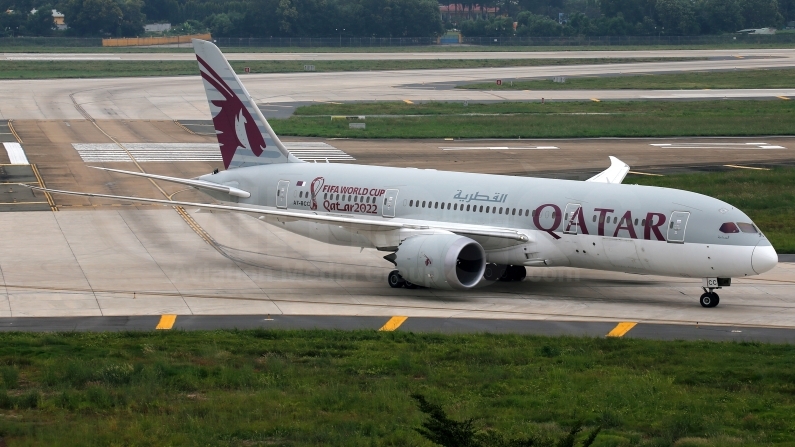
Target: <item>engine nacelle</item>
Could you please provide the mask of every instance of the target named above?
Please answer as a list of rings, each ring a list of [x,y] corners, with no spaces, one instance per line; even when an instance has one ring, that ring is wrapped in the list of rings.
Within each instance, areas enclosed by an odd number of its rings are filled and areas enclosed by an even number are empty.
[[[453,234],[435,234],[410,237],[401,243],[396,254],[395,262],[401,276],[408,281],[417,285],[431,288],[464,290],[472,288],[479,283],[483,276],[486,264],[486,253],[480,244],[469,238]]]

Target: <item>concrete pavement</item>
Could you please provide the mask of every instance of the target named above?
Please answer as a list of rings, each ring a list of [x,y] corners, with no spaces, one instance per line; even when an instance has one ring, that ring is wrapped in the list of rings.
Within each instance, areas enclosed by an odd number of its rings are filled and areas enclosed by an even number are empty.
[[[637,73],[666,73],[692,71],[795,67],[795,57],[776,57],[690,61],[533,67],[383,71],[316,73],[261,74],[243,75],[243,82],[258,103],[267,104],[306,102],[383,101],[536,101],[544,98],[552,100],[627,99],[687,99],[770,98],[795,96],[795,88],[767,89],[717,90],[499,91],[480,91],[453,89],[456,84],[470,82],[562,76],[582,76]],[[95,119],[195,120],[209,118],[209,110],[199,76],[170,77],[37,80],[10,80],[0,82],[0,119],[84,119],[77,105]]]

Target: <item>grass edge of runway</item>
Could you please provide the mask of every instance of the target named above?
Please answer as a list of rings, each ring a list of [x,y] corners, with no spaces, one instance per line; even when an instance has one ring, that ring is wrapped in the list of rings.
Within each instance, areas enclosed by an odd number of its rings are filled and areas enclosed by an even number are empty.
[[[427,45],[405,46],[342,46],[326,47],[304,46],[222,46],[221,50],[226,53],[378,53],[433,52],[455,53],[490,52],[557,52],[580,51],[613,51],[694,50],[740,50],[763,49],[785,49],[795,47],[795,43],[741,43],[733,42],[728,44],[678,45],[569,45],[533,46],[511,45],[486,46],[476,45]],[[0,46],[1,53],[93,53],[102,54],[125,53],[192,53],[193,49],[189,47],[152,46],[128,47],[23,45],[22,45]]]
[[[619,137],[735,136],[791,135],[795,126],[795,102],[772,99],[767,101],[751,100],[655,101],[560,101],[543,103],[539,101],[490,103],[436,102],[417,103],[389,102],[326,103],[299,107],[289,119],[273,119],[270,123],[277,133],[289,136],[344,138],[558,138]],[[357,116],[365,116],[366,129],[350,129],[346,119],[333,119],[338,116],[351,116],[351,120],[359,122]]]
[[[501,79],[501,86],[493,82],[460,85],[455,88],[493,91],[540,90],[558,91],[563,90],[600,90],[643,89],[667,90],[726,89],[757,89],[792,88],[795,84],[795,69],[744,69],[730,71],[688,72],[665,74],[632,74],[609,76],[566,77],[565,82],[554,82],[553,78],[531,80],[521,79]]]
[[[430,445],[413,432],[423,419],[409,395],[417,392],[440,404],[456,419],[474,418],[477,426],[501,433],[550,441],[581,421],[588,428],[603,427],[595,446],[645,445],[726,446],[795,441],[788,427],[793,405],[792,345],[639,340],[482,334],[462,335],[330,331],[222,330],[206,332],[48,333],[3,333],[0,351],[0,433],[9,444],[99,445],[103,444],[302,445]]]

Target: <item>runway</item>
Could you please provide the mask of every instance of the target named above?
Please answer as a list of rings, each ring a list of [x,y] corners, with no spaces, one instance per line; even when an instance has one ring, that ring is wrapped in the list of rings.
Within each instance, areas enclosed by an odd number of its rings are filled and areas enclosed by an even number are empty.
[[[395,316],[408,317],[397,330],[493,331],[604,336],[622,322],[638,323],[625,336],[767,340],[790,342],[795,328],[795,264],[785,262],[763,276],[738,280],[721,292],[721,305],[713,310],[699,307],[700,281],[563,268],[528,269],[528,279],[521,283],[498,283],[466,293],[388,288],[385,279],[392,267],[378,251],[319,244],[244,215],[186,212],[207,235],[199,235],[170,207],[124,205],[105,200],[55,196],[58,212],[0,212],[0,226],[6,235],[0,249],[0,330],[152,330],[164,315],[175,315],[171,329],[209,329],[223,327],[283,327],[378,328]],[[571,171],[579,164],[582,175],[605,168],[607,153],[631,160],[635,169],[683,169],[683,161],[703,163],[791,163],[795,138],[764,139],[765,149],[747,139],[702,139],[560,140],[549,150],[512,149],[518,142],[494,141],[457,141],[459,147],[497,147],[501,148],[443,151],[450,141],[386,141],[326,140],[361,163],[448,169],[520,175]],[[151,197],[161,194],[150,182],[89,169],[73,144],[108,142],[108,138],[85,120],[67,121],[16,121],[14,127],[31,162],[36,165],[48,187]],[[172,121],[115,121],[101,122],[103,130],[125,144],[158,141],[206,145],[210,137],[191,134]],[[192,177],[218,167],[215,161],[142,162],[147,172]],[[184,200],[203,200],[200,194],[162,183],[165,193]],[[695,152],[686,142],[715,143]],[[522,141],[520,145],[553,146],[549,141]],[[131,163],[116,161],[103,166],[131,169]],[[673,144],[664,150],[654,144]]]
[[[525,91],[481,91],[454,89],[455,85],[470,82],[567,76],[588,76],[635,73],[665,73],[695,71],[794,67],[795,59],[790,52],[788,57],[730,59],[693,61],[584,65],[545,67],[523,67],[318,73],[260,74],[243,75],[243,83],[258,103],[270,105],[321,102],[372,101],[537,101],[543,98],[550,100],[615,100],[638,99],[668,100],[673,99],[775,98],[795,96],[795,88],[720,90],[627,90]],[[210,114],[199,76],[170,77],[0,81],[0,119],[83,119],[83,115],[74,105],[78,105],[94,119],[129,120],[205,120]]]
[[[702,50],[624,50],[588,51],[458,51],[352,52],[225,52],[227,59],[233,61],[259,61],[263,60],[282,61],[324,61],[347,60],[489,60],[530,59],[588,59],[611,58],[681,58],[685,57],[704,58],[746,58],[793,57],[794,49],[704,49]],[[181,52],[133,53],[120,52],[118,53],[3,53],[2,59],[12,61],[39,61],[62,60],[71,61],[112,60],[129,61],[186,60],[194,61],[195,57],[192,52]]]
[[[498,283],[466,293],[388,288],[385,277],[393,267],[377,251],[316,243],[244,215],[209,213],[74,197],[55,197],[52,205],[39,193],[23,196],[9,180],[0,194],[8,197],[0,216],[5,241],[0,246],[0,330],[133,330],[250,327],[379,329],[396,317],[405,317],[393,330],[481,331],[604,336],[625,324],[632,325],[621,336],[792,342],[795,331],[795,263],[783,263],[761,277],[739,279],[721,292],[721,305],[713,310],[699,307],[700,280],[598,272],[567,268],[529,269],[526,282]],[[125,144],[145,155],[150,144],[170,144],[189,149],[192,159],[171,148],[173,159],[154,158],[142,162],[147,172],[190,178],[214,170],[221,163],[194,148],[214,142],[212,137],[189,132],[178,120],[208,120],[209,113],[199,77],[0,82],[0,115],[15,120],[2,135],[22,143],[33,173],[25,181],[62,189],[151,197],[167,196],[188,201],[206,200],[201,194],[175,185],[157,184],[89,169],[90,164],[131,170],[131,162],[106,159],[108,150],[92,145]],[[323,143],[360,163],[502,174],[582,177],[606,168],[608,155],[617,155],[642,175],[682,170],[787,164],[794,162],[795,137],[756,137],[752,139],[636,139],[484,141],[371,141],[306,139],[296,144]],[[275,105],[305,101],[408,99],[534,99],[545,92],[473,92],[450,89],[450,83],[511,76],[549,76],[547,68],[489,69],[245,76],[244,82],[259,102]],[[795,58],[788,57],[620,65],[620,69],[647,72],[791,66]],[[684,95],[759,97],[795,95],[795,88],[775,90],[688,92]],[[555,75],[616,73],[616,65],[555,67]],[[628,92],[636,98],[657,94],[669,98],[682,92]],[[59,211],[17,211],[32,205]],[[556,92],[563,99],[589,93]],[[0,165],[12,161],[0,150]],[[0,176],[15,178],[10,168]]]

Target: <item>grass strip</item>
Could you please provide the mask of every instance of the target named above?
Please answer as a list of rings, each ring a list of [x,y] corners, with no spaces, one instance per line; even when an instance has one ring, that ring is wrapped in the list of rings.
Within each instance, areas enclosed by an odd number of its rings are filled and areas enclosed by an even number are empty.
[[[222,46],[221,50],[226,53],[388,53],[419,52],[536,52],[589,51],[637,51],[670,50],[747,49],[779,49],[795,47],[795,43],[735,43],[726,44],[680,45],[564,45],[534,46],[509,45],[495,46],[465,45],[450,45],[346,47],[310,47],[294,46],[274,47]],[[0,52],[7,53],[192,53],[194,49],[187,47],[180,48],[172,47],[93,47],[69,46],[18,45],[0,46]]]
[[[795,375],[791,367],[795,346],[754,343],[670,342],[648,340],[500,335],[449,335],[364,331],[250,331],[32,334],[7,332],[0,335],[0,409],[0,431],[8,445],[192,445],[225,446],[234,445],[431,446],[414,431],[424,419],[409,394],[417,392],[442,405],[453,419],[477,418],[478,424],[513,437],[534,437],[541,447],[581,421],[587,428],[602,427],[594,446],[721,446],[782,445],[795,442],[790,420],[795,408]]]
[[[675,188],[696,192],[720,199],[744,211],[755,222],[779,253],[795,253],[795,177],[795,168],[780,167],[767,171],[738,169],[722,172],[671,175],[662,177],[653,177],[630,174],[624,182],[652,186]]]
[[[795,83],[795,69],[757,69],[749,70],[718,72],[687,72],[672,74],[635,75],[591,77],[568,77],[564,83],[555,82],[551,79],[503,81],[502,85],[498,85],[494,82],[462,85],[456,88],[482,90],[602,90],[627,89],[745,89],[768,88],[791,88]]]
[[[294,116],[286,119],[270,121],[275,131],[285,135],[321,137],[386,138],[539,138],[715,136],[790,135],[795,127],[795,106],[792,101],[733,101],[651,101],[555,102],[543,104],[536,102],[523,102],[480,104],[444,103],[409,104],[388,102],[340,104],[320,104],[299,108]],[[347,120],[330,120],[333,115],[366,115],[366,129],[349,129]]]
[[[242,74],[245,67],[249,67],[252,73],[274,73],[305,72],[304,65],[314,65],[317,72],[426,69],[504,67],[543,66],[671,61],[667,58],[605,58],[603,59],[561,59],[477,60],[393,60],[356,61],[229,61],[235,71]],[[109,61],[105,60],[61,61],[0,61],[0,79],[96,78],[101,77],[167,76],[190,75],[198,75],[198,70],[196,61]],[[677,60],[700,60],[698,59],[682,58]]]

